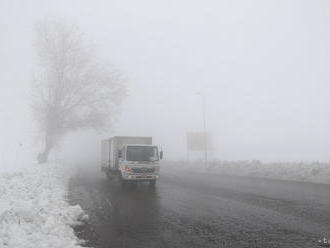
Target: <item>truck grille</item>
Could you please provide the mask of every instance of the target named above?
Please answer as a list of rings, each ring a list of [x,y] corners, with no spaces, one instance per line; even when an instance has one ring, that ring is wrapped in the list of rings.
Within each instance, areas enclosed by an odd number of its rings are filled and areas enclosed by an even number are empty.
[[[131,171],[134,173],[152,173],[156,170],[153,168],[131,168]]]

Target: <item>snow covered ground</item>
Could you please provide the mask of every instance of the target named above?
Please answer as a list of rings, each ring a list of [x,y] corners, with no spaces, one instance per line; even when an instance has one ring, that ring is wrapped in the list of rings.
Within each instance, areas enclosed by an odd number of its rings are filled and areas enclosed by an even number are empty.
[[[330,162],[326,163],[317,162],[307,163],[282,162],[274,163],[263,163],[259,161],[209,161],[208,166],[207,173],[230,175],[245,176],[267,178],[309,182],[330,184]],[[174,166],[178,168],[182,167],[186,169],[191,169],[195,171],[205,171],[204,161],[197,161],[199,162],[183,163],[174,162]]]
[[[67,185],[70,173],[61,166],[53,164],[42,164],[40,165],[35,165],[18,173],[0,175],[0,248],[7,248],[74,248],[80,247],[81,242],[75,235],[72,227],[81,223],[88,218],[78,205],[72,206],[66,201],[67,193]]]
[[[284,163],[286,162],[278,163],[262,163],[258,161],[240,161],[236,162],[221,162],[210,164],[209,171],[213,171],[217,173],[232,175],[247,176],[268,178],[288,180],[301,181],[305,181],[317,183],[323,183],[330,184],[330,163],[322,163],[318,162],[308,163]]]

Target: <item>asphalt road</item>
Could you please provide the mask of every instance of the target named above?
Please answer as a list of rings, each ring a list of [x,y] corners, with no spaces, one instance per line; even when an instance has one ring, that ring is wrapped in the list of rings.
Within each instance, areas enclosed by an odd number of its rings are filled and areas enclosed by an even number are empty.
[[[324,236],[330,238],[330,186],[327,185],[251,178],[211,175],[204,173],[189,172],[169,167],[163,166],[161,170],[161,179],[153,190],[148,184],[143,184],[122,188],[117,180],[109,181],[98,172],[81,173],[70,181],[69,199],[72,204],[80,204],[90,217],[89,222],[75,229],[78,237],[87,241],[86,245],[98,248],[121,248],[178,247],[183,248],[190,247],[263,247],[267,248],[274,247],[318,247],[317,241]]]

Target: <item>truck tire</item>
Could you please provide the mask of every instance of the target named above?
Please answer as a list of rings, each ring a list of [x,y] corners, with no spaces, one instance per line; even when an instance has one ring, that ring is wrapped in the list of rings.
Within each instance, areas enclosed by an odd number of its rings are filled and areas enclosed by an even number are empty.
[[[149,180],[149,184],[151,187],[155,187],[156,183],[156,180],[151,180],[150,182]]]
[[[127,188],[129,186],[129,182],[125,181],[126,180],[121,180],[120,183],[122,188]]]
[[[118,175],[119,181],[122,187],[126,187],[127,185],[127,181],[122,178],[121,174]]]

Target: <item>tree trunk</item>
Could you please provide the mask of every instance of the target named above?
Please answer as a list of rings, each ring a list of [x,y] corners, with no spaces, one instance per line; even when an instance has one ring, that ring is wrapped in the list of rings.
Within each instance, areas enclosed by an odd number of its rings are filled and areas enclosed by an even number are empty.
[[[47,135],[46,134],[45,141],[45,146],[44,151],[39,153],[37,157],[38,163],[41,164],[39,163],[44,163],[48,162],[48,157],[50,152],[52,148],[54,143],[53,142],[52,138],[51,138]]]

